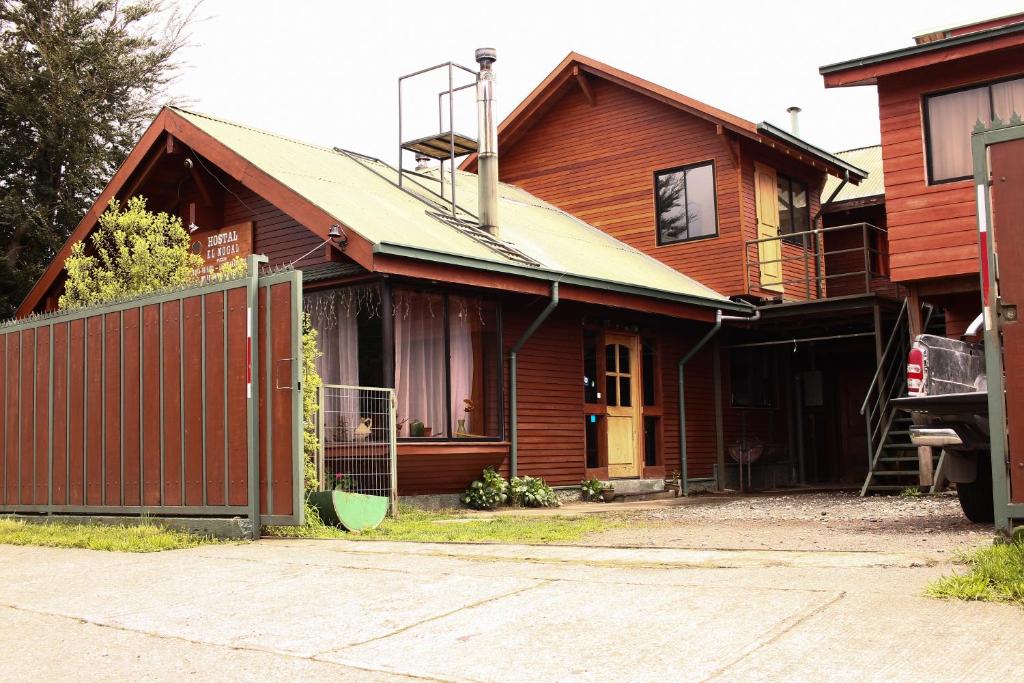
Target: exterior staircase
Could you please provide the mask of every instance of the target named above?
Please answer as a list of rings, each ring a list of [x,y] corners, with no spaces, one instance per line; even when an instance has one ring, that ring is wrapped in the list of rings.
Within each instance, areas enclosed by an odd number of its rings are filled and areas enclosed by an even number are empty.
[[[910,488],[919,489],[920,475],[918,449],[910,441],[909,430],[912,420],[908,414],[891,406],[891,400],[906,394],[905,364],[911,342],[909,330],[908,302],[905,298],[861,408],[866,421],[869,465],[868,472],[861,490],[861,496],[879,493],[897,493]],[[942,463],[939,449],[933,449],[933,463],[934,481],[939,483]],[[929,309],[924,322],[925,330],[940,324],[944,327],[944,321]],[[932,484],[931,492],[935,492],[936,484]]]

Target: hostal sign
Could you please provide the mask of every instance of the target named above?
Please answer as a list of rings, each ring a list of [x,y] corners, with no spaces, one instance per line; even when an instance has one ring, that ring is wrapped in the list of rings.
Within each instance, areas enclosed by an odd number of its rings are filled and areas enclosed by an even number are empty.
[[[192,252],[203,257],[204,264],[200,271],[204,275],[211,273],[223,264],[239,258],[244,258],[252,253],[252,222],[247,222],[222,228],[218,230],[198,231],[191,236],[193,240],[191,247]]]

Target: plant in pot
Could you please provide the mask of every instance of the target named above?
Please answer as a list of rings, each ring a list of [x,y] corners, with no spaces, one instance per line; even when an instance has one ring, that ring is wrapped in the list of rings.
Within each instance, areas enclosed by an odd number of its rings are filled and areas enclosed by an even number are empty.
[[[595,478],[590,478],[592,479],[581,481],[580,485],[581,491],[581,498],[585,501],[599,501],[602,497],[601,491],[605,485],[599,480]]]
[[[613,502],[615,495],[615,490],[614,485],[610,482],[602,483],[601,496],[604,502],[609,503]]]

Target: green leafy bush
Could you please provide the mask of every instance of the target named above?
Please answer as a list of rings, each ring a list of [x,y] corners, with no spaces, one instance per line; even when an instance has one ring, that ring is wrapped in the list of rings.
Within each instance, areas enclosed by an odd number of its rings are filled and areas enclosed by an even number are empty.
[[[510,499],[513,505],[521,505],[527,507],[559,507],[560,503],[553,489],[541,478],[525,476],[523,477],[513,477],[509,482]]]
[[[507,502],[509,483],[492,467],[488,467],[483,472],[482,479],[473,481],[461,497],[461,502],[472,509],[493,509]]]
[[[602,496],[601,491],[607,486],[597,478],[592,478],[588,480],[581,481],[581,497],[586,501],[594,501],[601,500]]]

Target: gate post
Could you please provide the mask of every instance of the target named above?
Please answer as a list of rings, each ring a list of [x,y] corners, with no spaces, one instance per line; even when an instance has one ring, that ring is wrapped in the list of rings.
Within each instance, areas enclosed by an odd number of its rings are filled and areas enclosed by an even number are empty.
[[[268,262],[267,256],[252,255],[247,258],[248,275],[247,292],[247,439],[249,478],[248,494],[250,520],[252,525],[251,536],[253,540],[258,540],[261,531],[260,486],[259,391],[260,393],[258,360],[260,357],[258,328],[259,314],[258,301],[260,264]],[[255,369],[253,360],[257,361]]]

